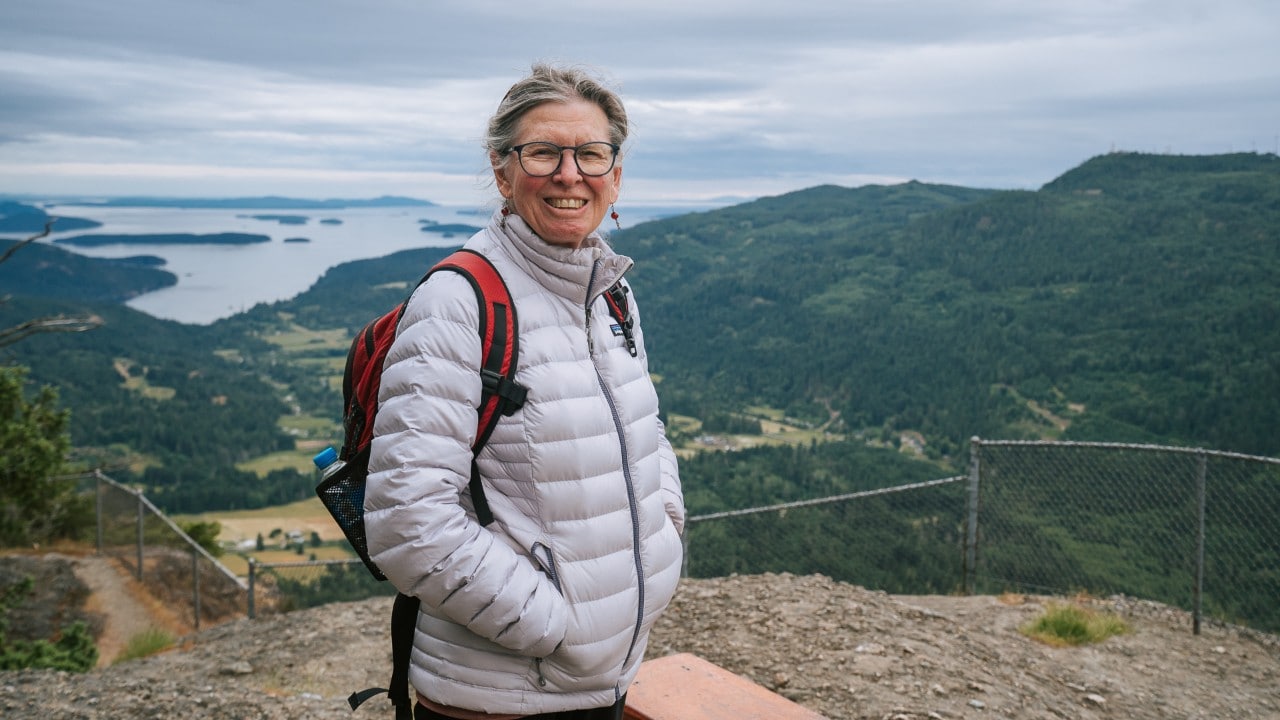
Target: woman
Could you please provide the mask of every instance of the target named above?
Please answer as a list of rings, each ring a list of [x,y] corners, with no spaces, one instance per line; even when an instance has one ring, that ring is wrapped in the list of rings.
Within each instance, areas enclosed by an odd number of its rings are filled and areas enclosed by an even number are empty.
[[[472,720],[553,714],[571,718],[620,717],[626,693],[643,659],[650,629],[673,595],[680,572],[684,509],[675,458],[660,421],[638,317],[633,328],[634,354],[613,327],[603,294],[633,263],[612,251],[596,230],[619,194],[622,171],[619,152],[627,137],[627,117],[618,96],[581,70],[535,65],[530,75],[510,88],[490,121],[486,146],[503,206],[465,246],[488,257],[508,284],[518,314],[520,355],[515,380],[529,388],[524,408],[501,421],[476,460],[495,522],[482,527],[476,520],[467,490],[481,392],[479,318],[475,292],[457,273],[436,273],[411,297],[385,367],[370,461],[364,516],[372,558],[401,592],[422,599],[409,678],[419,697],[415,717]]]

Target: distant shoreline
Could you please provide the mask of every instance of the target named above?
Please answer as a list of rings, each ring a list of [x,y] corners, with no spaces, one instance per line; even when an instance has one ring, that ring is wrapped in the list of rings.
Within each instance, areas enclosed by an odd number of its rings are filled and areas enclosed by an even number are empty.
[[[245,233],[228,232],[207,234],[179,233],[147,234],[93,234],[54,239],[53,243],[89,247],[108,245],[151,245],[172,244],[191,245],[195,244],[206,245],[241,245],[270,242],[271,238],[265,235]]]
[[[405,197],[385,196],[369,199],[336,199],[314,200],[273,196],[259,197],[221,198],[186,198],[130,197],[79,200],[63,199],[54,204],[82,207],[199,209],[265,210],[335,210],[359,208],[438,207],[434,202]]]

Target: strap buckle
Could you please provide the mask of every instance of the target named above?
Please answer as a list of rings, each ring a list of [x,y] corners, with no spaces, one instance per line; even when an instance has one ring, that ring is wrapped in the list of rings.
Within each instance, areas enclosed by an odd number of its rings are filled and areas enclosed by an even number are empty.
[[[485,392],[500,398],[499,408],[502,416],[509,416],[521,408],[526,402],[528,390],[525,386],[511,380],[507,377],[488,369],[481,369],[480,373],[483,388]]]

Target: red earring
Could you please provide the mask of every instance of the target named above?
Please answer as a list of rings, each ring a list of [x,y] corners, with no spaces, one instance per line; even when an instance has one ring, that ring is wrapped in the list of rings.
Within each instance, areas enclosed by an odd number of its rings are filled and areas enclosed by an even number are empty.
[[[507,217],[511,214],[511,210],[508,206],[504,204],[500,210],[502,217],[500,221],[500,226],[505,230]]]
[[[615,207],[611,205],[611,210],[610,217],[614,220],[617,227],[619,229],[621,228],[619,220],[619,215]]]

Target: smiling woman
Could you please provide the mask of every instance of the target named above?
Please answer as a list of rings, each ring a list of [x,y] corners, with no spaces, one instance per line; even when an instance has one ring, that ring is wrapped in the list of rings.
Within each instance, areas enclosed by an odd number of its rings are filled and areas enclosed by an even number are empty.
[[[607,136],[611,124],[604,111],[595,103],[579,100],[560,102],[546,102],[527,111],[520,122],[517,137],[523,144],[513,145],[504,153],[490,151],[497,187],[506,201],[503,209],[522,218],[539,237],[549,243],[576,248],[600,225],[606,210],[618,199],[622,169],[616,162],[616,145],[600,139]],[[584,169],[583,147],[589,172]],[[565,162],[566,152],[572,156],[572,162]],[[513,155],[519,159],[517,163],[510,162]]]
[[[618,719],[647,645],[649,631],[676,591],[682,560],[681,532],[685,514],[675,456],[665,436],[631,288],[624,277],[634,261],[615,252],[597,229],[620,193],[622,170],[619,150],[627,139],[627,117],[620,98],[595,78],[577,69],[538,65],[508,91],[491,120],[485,145],[502,205],[464,247],[489,259],[508,287],[518,316],[515,373],[487,384],[528,390],[501,418],[476,455],[476,411],[482,395],[480,316],[475,290],[456,273],[434,273],[408,301],[386,360],[369,456],[364,517],[370,555],[417,616],[414,644],[433,651],[414,653],[409,675],[417,720],[554,717],[563,720]],[[473,474],[483,482],[490,519],[469,487]]]

